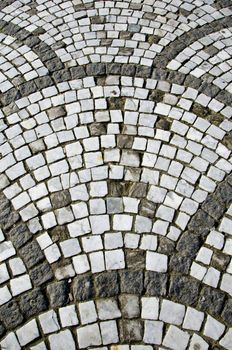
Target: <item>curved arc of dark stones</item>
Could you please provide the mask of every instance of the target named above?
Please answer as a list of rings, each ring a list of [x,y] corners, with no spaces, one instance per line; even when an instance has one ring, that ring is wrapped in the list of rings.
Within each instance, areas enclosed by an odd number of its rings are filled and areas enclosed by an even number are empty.
[[[155,67],[162,68],[166,68],[166,65],[173,59],[188,46],[192,44],[195,41],[200,39],[205,36],[228,27],[231,23],[231,15],[214,21],[193,29],[188,32],[186,32],[166,46],[154,59],[153,64]]]
[[[59,67],[60,69],[64,67],[64,65],[54,51],[50,47],[50,46],[45,43],[35,35],[27,30],[14,23],[8,22],[2,19],[0,19],[0,28],[1,32],[7,35],[14,37],[25,45],[29,46],[32,50],[32,51],[36,53],[40,59],[44,64],[50,72],[51,71],[51,64],[48,62],[53,59],[53,60],[56,59],[56,64],[61,67]]]
[[[117,271],[108,271],[96,274],[88,273],[74,277],[70,287],[65,279],[55,283],[52,270],[40,248],[25,224],[21,222],[18,213],[12,209],[9,201],[2,193],[0,201],[1,208],[0,219],[0,225],[4,231],[6,238],[12,242],[29,271],[29,275],[35,287],[0,307],[0,320],[9,330],[17,327],[27,318],[49,309],[49,292],[60,289],[64,295],[61,304],[56,305],[56,301],[50,300],[50,307],[64,306],[69,303],[69,294],[70,290],[76,302],[86,301],[98,297],[106,298],[119,295],[123,293],[141,295],[166,297],[169,299],[189,306],[196,307],[204,292],[207,297],[210,311],[226,325],[230,327],[232,323],[221,316],[221,312],[227,304],[231,302],[231,298],[224,292],[206,286],[189,275],[189,269],[182,271],[174,268],[170,274],[150,271],[144,271],[145,265],[145,255],[143,251],[133,250],[126,253],[126,269]],[[232,199],[232,178],[229,174],[226,179],[218,185],[213,195],[210,194],[200,208],[192,218],[188,226],[187,231],[182,234],[177,244],[177,253],[172,256],[172,259],[183,257],[193,261],[197,253],[202,245],[207,234],[221,218],[224,214],[224,210],[217,214],[206,206],[210,196],[214,196],[227,207]],[[34,309],[23,310],[23,304],[34,298],[39,298],[40,302]],[[213,313],[215,306],[214,302],[220,300],[217,312]],[[203,221],[199,221],[199,217],[203,217]],[[44,291],[47,283],[48,289]],[[183,260],[184,265],[187,262]]]
[[[5,106],[18,99],[36,91],[39,91],[45,87],[51,86],[52,84],[85,77],[91,75],[98,77],[107,74],[120,74],[148,78],[153,78],[159,80],[168,80],[173,83],[180,84],[184,82],[187,86],[202,90],[207,96],[217,98],[220,102],[231,105],[232,103],[232,95],[228,92],[224,91],[210,83],[206,82],[202,79],[197,78],[186,75],[180,72],[170,71],[166,68],[167,63],[185,48],[190,45],[195,41],[206,35],[222,29],[227,28],[231,17],[225,17],[191,30],[183,34],[168,45],[161,52],[153,61],[153,68],[141,65],[109,63],[91,63],[84,66],[76,66],[69,68],[65,68],[65,66],[53,50],[36,36],[15,24],[0,20],[0,30],[4,33],[15,37],[20,41],[29,46],[39,57],[49,71],[49,75],[42,77],[36,78],[19,86],[19,88],[15,87],[0,95],[0,103]],[[204,91],[207,86],[208,91]]]
[[[206,82],[202,79],[191,77],[179,72],[168,71],[167,69],[159,68],[153,68],[140,65],[113,63],[91,63],[84,66],[76,66],[69,68],[58,70],[45,76],[33,79],[17,87],[12,88],[4,93],[0,94],[0,102],[2,108],[6,107],[21,98],[55,84],[71,80],[80,79],[88,76],[92,76],[96,78],[100,78],[109,75],[121,75],[133,77],[140,77],[146,79],[151,78],[160,81],[160,80],[184,86],[193,88],[212,98],[214,98],[227,105],[232,105],[232,94],[219,88],[212,84]]]

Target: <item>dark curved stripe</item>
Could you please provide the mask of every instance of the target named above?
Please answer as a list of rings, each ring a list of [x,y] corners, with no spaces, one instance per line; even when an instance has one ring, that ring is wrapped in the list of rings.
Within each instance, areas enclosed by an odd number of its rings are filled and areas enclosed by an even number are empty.
[[[42,89],[57,83],[68,81],[72,79],[80,79],[91,75],[97,78],[100,77],[110,75],[121,75],[135,77],[141,77],[145,79],[152,78],[158,80],[165,80],[169,82],[182,85],[196,89],[200,92],[204,92],[205,95],[212,97],[225,104],[226,105],[232,105],[232,94],[226,91],[220,89],[214,85],[204,81],[204,80],[197,78],[178,72],[170,72],[166,69],[160,68],[154,68],[132,64],[108,63],[92,63],[87,65],[61,69],[53,72],[50,72],[49,75],[33,79],[30,81],[13,88],[6,92],[0,95],[0,102],[2,107],[4,107],[19,99],[24,96],[27,96],[36,91],[41,91]]]
[[[153,63],[154,67],[161,68],[166,68],[167,64],[173,59],[187,47],[196,41],[203,37],[225,28],[228,28],[231,24],[231,16],[216,20],[208,24],[208,23],[202,26],[196,28],[188,32],[183,34],[172,42],[167,46],[163,50],[160,54],[156,56]]]
[[[51,73],[57,70],[64,68],[64,65],[53,50],[47,44],[40,40],[37,36],[23,28],[22,28],[16,24],[2,20],[0,20],[0,28],[1,32],[7,35],[13,36],[25,45],[29,46],[38,56],[43,63]]]
[[[168,273],[159,273],[145,270],[145,252],[141,250],[133,250],[125,249],[126,269],[117,271],[108,271],[96,274],[88,273],[77,276],[73,279],[71,285],[64,281],[54,283],[54,277],[50,266],[47,262],[43,253],[26,224],[21,222],[18,214],[12,207],[9,200],[2,194],[0,198],[0,224],[7,239],[11,241],[16,249],[17,253],[23,260],[27,268],[34,287],[33,289],[13,299],[0,307],[0,328],[14,329],[25,321],[29,316],[34,316],[41,312],[50,308],[66,305],[69,301],[69,296],[70,291],[76,302],[89,300],[100,297],[117,297],[123,293],[129,294],[165,297],[174,301],[187,305],[196,307],[202,311],[206,311],[220,319],[225,325],[232,326],[232,320],[226,316],[227,307],[232,303],[232,298],[222,291],[205,285],[189,276],[190,266],[200,248],[203,244],[208,233],[221,219],[232,200],[232,175],[230,175],[218,185],[214,193],[209,195],[201,207],[192,218],[185,232],[180,237],[175,248],[171,247],[169,251],[165,251],[171,242],[166,237],[159,238],[158,252],[168,254],[171,259]],[[58,305],[52,301],[48,302],[51,290],[57,290],[61,288],[63,294],[62,303]],[[25,303],[36,297],[43,301],[34,305],[34,308],[26,308]]]

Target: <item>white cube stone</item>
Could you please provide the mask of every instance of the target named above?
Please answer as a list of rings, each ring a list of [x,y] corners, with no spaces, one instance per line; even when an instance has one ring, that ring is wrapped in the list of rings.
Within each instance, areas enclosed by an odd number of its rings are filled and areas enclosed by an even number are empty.
[[[100,236],[96,235],[97,236],[92,236],[84,237],[82,238],[82,242],[83,248],[85,252],[90,252],[99,250],[103,249],[102,240]]]
[[[199,346],[201,350],[208,350],[209,346],[206,342],[206,341],[201,338],[201,337],[196,334],[194,334],[192,338],[190,343],[189,350],[194,350],[198,347],[199,349]]]
[[[130,231],[132,227],[133,217],[129,215],[121,214],[115,214],[113,218],[113,229],[117,231],[119,230],[122,231]]]
[[[34,320],[32,320],[22,327],[17,330],[16,333],[20,343],[20,345],[24,346],[40,336],[36,321]]]
[[[94,234],[101,234],[107,231],[109,231],[110,228],[109,215],[97,215],[93,216],[90,216],[90,222],[93,235]]]
[[[2,349],[13,350],[20,350],[21,348],[17,339],[15,333],[11,332],[0,342]]]
[[[159,319],[163,321],[168,323],[177,325],[181,325],[185,314],[185,306],[181,304],[176,303],[168,300],[163,300],[161,307],[161,309]]]
[[[75,350],[76,348],[75,342],[74,342],[72,334],[70,331],[71,330],[65,330],[58,333],[51,335],[48,337],[50,345],[51,350],[63,350],[67,349],[71,350]]]
[[[89,199],[89,195],[87,190],[86,185],[82,184],[83,185],[79,185],[72,188],[70,188],[70,192],[71,198],[73,201],[81,200],[79,201],[87,201]]]
[[[141,317],[144,319],[152,320],[156,320],[158,319],[159,311],[159,299],[155,297],[143,297],[142,300],[142,310]]]
[[[51,213],[47,213],[43,215],[42,216],[42,222],[45,229],[48,229],[53,227],[56,226],[57,222],[56,224],[56,218],[53,212],[49,212]]]
[[[90,346],[96,346],[101,345],[101,337],[99,328],[98,324],[92,324],[94,325],[90,325],[77,329],[77,335],[79,347],[82,349],[82,348],[86,348]]]
[[[10,286],[12,293],[13,296],[15,296],[20,294],[32,288],[32,286],[29,275],[24,275],[10,280]]]
[[[116,343],[119,341],[118,334],[117,326],[116,321],[112,320],[113,321],[109,321],[101,322],[100,325],[101,333],[102,337],[102,341],[104,345],[110,344],[112,343]]]
[[[97,182],[91,182],[90,185],[90,193],[91,197],[104,197],[108,192],[107,186],[107,182],[105,181],[101,181]]]
[[[39,318],[40,324],[42,328],[44,334],[47,334],[55,332],[59,330],[60,328],[56,313],[55,312],[51,310],[52,311],[49,311],[40,315]]]
[[[0,262],[1,262],[5,260],[14,255],[15,255],[16,252],[11,242],[10,241],[6,241],[0,244]]]
[[[3,286],[5,287],[0,288],[0,305],[2,305],[8,302],[12,297],[10,292],[7,286]]]
[[[163,335],[163,322],[157,321],[152,321],[146,320],[145,323],[145,327],[143,340],[145,343],[159,345],[161,344]]]
[[[227,350],[232,350],[232,329],[229,329],[227,333],[225,335],[220,341],[219,344],[225,348]]]
[[[1,284],[6,281],[9,280],[10,277],[5,263],[2,263],[0,266],[0,284]]]
[[[97,315],[95,305],[93,301],[89,301],[87,302],[79,303],[79,310],[81,322],[82,324],[86,324],[95,322],[97,319]]]
[[[175,210],[166,206],[162,205],[158,208],[158,209],[156,213],[156,217],[161,218],[161,219],[166,221],[171,222],[174,216],[175,212]]]
[[[85,154],[84,153],[84,158],[86,166],[86,168],[90,168],[98,166],[103,164],[102,152],[90,152]]]
[[[76,255],[80,253],[81,252],[81,248],[77,239],[75,238],[71,239],[69,239],[64,241],[60,243],[61,249],[64,256],[64,257],[68,257]]]
[[[145,233],[142,237],[141,243],[140,245],[140,249],[149,250],[156,250],[157,246],[157,237],[153,235],[145,235]]]
[[[209,337],[215,340],[218,340],[223,333],[225,329],[225,326],[221,323],[209,315],[208,315],[206,323],[204,328],[204,332],[203,332],[205,336]]]
[[[104,256],[102,251],[98,251],[100,252],[96,252],[89,254],[90,261],[92,274],[93,273],[101,272],[105,270],[105,265]]]
[[[80,203],[73,204],[72,207],[73,212],[76,219],[78,219],[88,216],[88,208],[86,203],[84,202],[78,202]]]
[[[98,314],[100,320],[107,320],[121,317],[121,313],[115,300],[113,299],[100,299],[96,301],[97,306]]]
[[[125,268],[125,264],[124,253],[122,249],[115,249],[117,250],[106,251],[105,253],[106,269],[108,270],[112,270],[121,269]]]
[[[59,314],[61,322],[62,327],[65,327],[77,325],[79,323],[77,315],[75,308],[75,305],[70,305],[68,306],[64,306],[66,307],[59,308]]]
[[[165,336],[163,341],[163,345],[173,350],[185,350],[187,347],[189,340],[190,337],[188,333],[181,330],[175,326],[173,326],[171,325],[168,330],[168,331]]]
[[[188,307],[187,308],[183,324],[183,328],[189,329],[192,330],[199,331],[203,322],[204,318],[204,313],[196,310],[194,308]]]
[[[147,251],[146,256],[146,269],[152,271],[162,272],[166,272],[167,270],[167,265],[168,259],[166,255],[158,253]]]
[[[26,270],[26,269],[24,264],[21,258],[13,258],[15,259],[10,259],[9,263],[10,267],[11,270],[14,276],[19,275],[27,271]]]
[[[50,264],[51,264],[56,261],[61,257],[61,254],[59,249],[57,245],[58,244],[52,244],[52,245],[48,247],[44,250],[44,255],[45,253],[46,258]]]
[[[88,260],[87,255],[83,254],[78,256],[77,256],[73,258],[73,265],[75,270],[77,274],[81,274],[85,272],[89,271],[90,268]]]
[[[135,232],[139,233],[143,233],[150,232],[151,230],[152,224],[152,220],[146,217],[139,215],[137,215],[135,221]]]
[[[204,277],[203,282],[206,284],[210,285],[212,287],[216,288],[218,284],[220,276],[220,272],[216,269],[212,267],[210,267],[207,271],[207,272]]]
[[[157,187],[159,186],[154,186],[152,185],[149,190],[148,192],[147,199],[155,203],[161,203],[163,202],[167,192],[167,190],[163,188]]]
[[[231,296],[232,294],[232,275],[230,274],[225,273],[222,277],[221,286],[220,284],[220,289],[230,294]]]
[[[104,245],[106,249],[115,249],[119,248],[123,246],[123,242],[122,233],[120,232],[116,232],[112,233],[109,233],[105,234],[104,239]]]
[[[84,218],[86,219],[81,219],[74,222],[70,224],[68,224],[68,230],[71,237],[77,237],[91,232],[91,231],[88,218]]]

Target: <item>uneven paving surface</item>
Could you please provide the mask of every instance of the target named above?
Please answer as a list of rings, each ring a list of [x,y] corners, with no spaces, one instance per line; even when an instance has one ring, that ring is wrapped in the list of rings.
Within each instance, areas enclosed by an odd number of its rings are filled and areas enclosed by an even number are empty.
[[[232,349],[232,160],[231,156],[232,144],[232,0],[165,0],[102,1],[76,0],[2,0],[0,4],[0,291],[0,349],[71,350],[78,349],[145,350],[160,349],[183,350]]]

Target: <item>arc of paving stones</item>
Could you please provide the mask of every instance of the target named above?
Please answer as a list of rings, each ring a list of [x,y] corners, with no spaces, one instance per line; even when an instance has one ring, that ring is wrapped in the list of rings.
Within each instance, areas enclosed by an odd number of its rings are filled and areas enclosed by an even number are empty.
[[[38,37],[27,31],[12,23],[6,24],[8,23],[1,19],[1,27],[3,32],[12,34],[17,33],[16,37],[25,41],[26,44],[34,50],[45,64],[57,82],[65,81],[70,79],[70,77],[83,77],[84,73],[82,69],[75,69],[75,67],[70,70],[65,69],[63,64],[52,49],[48,48],[48,45],[40,41]],[[220,19],[209,24],[203,25],[199,31],[197,29],[193,30],[180,36],[180,38],[176,40],[166,47],[157,58],[163,65],[160,70],[156,68],[153,72],[153,76],[157,76],[157,78],[165,79],[167,76],[166,70],[162,70],[166,66],[165,59],[167,55],[166,51],[171,52],[175,57],[175,54],[183,49],[187,43],[191,44],[195,40],[207,34],[226,27],[231,17]],[[224,103],[231,104],[231,94],[215,89],[215,86],[206,82],[202,83],[201,79],[195,79],[187,77],[179,72],[169,72],[168,75],[169,80],[177,83],[181,83],[185,80],[186,85],[189,85],[195,88],[199,88],[201,86],[202,91],[207,91],[207,95],[214,97],[217,95],[218,100]],[[21,94],[25,95],[33,91],[41,86],[50,86],[52,82],[47,76],[43,78],[38,78],[21,85],[20,90],[13,88],[2,96],[3,103],[9,104],[14,99],[20,98]],[[135,71],[134,66],[129,64],[130,65],[122,65],[125,67],[124,71]],[[150,69],[145,70],[146,66],[142,70],[149,74]],[[154,63],[155,67],[159,67],[155,58]],[[96,68],[96,64],[86,66],[91,66]],[[195,30],[197,30],[197,35],[195,35]],[[185,36],[190,39],[187,40]],[[179,46],[179,39],[181,44]],[[46,50],[46,56],[44,53]]]
[[[197,240],[201,241],[211,227],[215,225],[216,221],[220,219],[221,209],[217,205],[213,204],[213,211],[210,202],[213,201],[215,197],[212,199],[211,197],[202,205],[203,211],[200,210],[193,218],[189,226],[190,235],[193,232],[197,238]],[[230,198],[231,193],[231,189],[227,181],[226,184],[223,184],[216,193],[216,199],[220,198],[220,201],[225,203],[227,205]],[[177,256],[173,256],[174,260],[176,257],[176,261],[186,258],[192,257],[190,252],[187,250],[183,252],[183,248],[185,248],[187,235],[180,238],[179,246],[179,250],[184,254],[177,253]],[[128,279],[130,282],[137,274],[137,271],[129,276],[127,272],[121,274],[120,277],[121,288],[123,288],[123,284],[127,284]],[[89,276],[88,274],[86,280],[84,275],[83,278],[85,283],[77,279],[77,284],[82,292],[82,288],[87,286],[87,295],[89,295],[89,286],[91,291],[92,289],[91,287],[92,283],[89,284]],[[17,222],[17,217],[18,219],[17,213],[11,212],[12,220],[13,224]],[[172,290],[174,291],[169,293],[174,293],[174,301],[177,296],[175,295],[179,289],[179,285],[176,289],[170,285],[170,291]],[[223,346],[230,346],[227,338],[219,343]],[[202,216],[204,219],[205,225],[200,227],[204,229],[199,231],[199,221],[201,222]],[[59,284],[62,291],[62,295],[68,295],[64,292],[67,287],[63,284]],[[210,294],[212,300],[213,289],[209,289],[206,293]],[[66,305],[66,299],[58,302],[62,305]],[[15,309],[13,307],[12,311],[12,315],[16,314],[15,313]],[[60,290],[56,283],[54,288]],[[136,287],[136,293],[139,288],[140,290],[140,285]],[[5,229],[7,230],[9,226],[5,225]],[[151,281],[155,281],[155,274],[153,274],[154,279]],[[218,301],[218,296],[215,296],[214,303],[216,298]],[[4,225],[6,223],[5,218],[3,220]],[[228,313],[230,309],[227,307],[227,315]],[[80,294],[85,296],[85,292]],[[3,209],[5,206],[7,204],[3,204]],[[86,300],[87,300],[91,297],[88,296]],[[137,261],[137,253],[135,256]],[[28,267],[30,267],[30,263],[28,263]],[[205,294],[203,297],[205,301]],[[176,263],[173,264],[177,267]],[[5,210],[9,212],[9,209]],[[141,276],[141,272],[138,275]],[[161,273],[156,275],[162,275]],[[226,336],[222,338],[224,339],[226,337]],[[194,279],[194,283],[196,283]],[[51,301],[51,303],[53,302],[55,301]],[[190,305],[192,305],[191,303],[190,301]],[[230,184],[230,177],[229,182]],[[196,242],[195,240],[192,241]],[[105,290],[105,283],[104,288]],[[197,251],[195,254],[196,255]],[[90,292],[93,293],[95,292]]]
[[[129,277],[128,276],[128,273],[126,273],[127,276],[123,277],[122,277],[124,282],[123,283],[125,283],[125,281],[128,281],[128,278],[129,278],[129,282],[130,280],[132,275],[132,278],[135,278],[135,274],[132,274],[131,277],[129,273]],[[88,290],[87,294],[89,297],[89,294],[92,298],[92,290],[90,293]],[[78,287],[79,289],[82,285],[82,283],[80,283],[80,280],[77,285],[78,285]],[[155,274],[151,277],[153,277],[153,281],[155,281]],[[86,282],[90,280],[88,280],[89,278],[87,274],[87,276],[87,280],[83,280]],[[85,295],[85,292],[84,294],[82,289],[81,294],[81,295]],[[64,291],[64,286],[62,286],[62,291]],[[141,276],[141,273],[139,273],[139,276]],[[139,272],[136,272],[136,276],[138,273]],[[86,283],[83,284],[86,285]],[[89,284],[92,285],[92,283]],[[183,243],[182,244],[183,246]],[[126,277],[126,280],[125,279]],[[87,284],[88,286],[88,283]],[[104,286],[105,288],[105,285]]]

